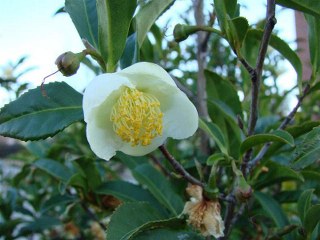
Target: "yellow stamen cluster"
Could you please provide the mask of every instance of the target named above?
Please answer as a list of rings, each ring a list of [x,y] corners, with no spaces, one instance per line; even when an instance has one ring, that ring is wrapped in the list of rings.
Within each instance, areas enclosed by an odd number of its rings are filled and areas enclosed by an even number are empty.
[[[154,138],[162,134],[163,122],[163,114],[160,109],[160,103],[157,98],[150,94],[145,93],[137,90],[137,89],[126,88],[122,93],[114,106],[113,106],[111,114],[110,119],[113,123],[113,128],[116,133],[123,141],[131,143],[131,146],[135,146],[139,145],[145,146],[149,145]]]

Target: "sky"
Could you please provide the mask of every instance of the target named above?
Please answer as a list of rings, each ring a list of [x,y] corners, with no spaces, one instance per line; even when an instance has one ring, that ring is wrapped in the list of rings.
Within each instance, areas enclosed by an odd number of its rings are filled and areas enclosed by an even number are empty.
[[[0,0],[0,76],[8,68],[8,64],[17,62],[23,56],[28,56],[28,58],[17,72],[21,71],[29,67],[35,67],[35,69],[25,75],[19,80],[22,82],[30,82],[33,88],[40,85],[44,77],[57,70],[56,66],[54,63],[57,57],[66,51],[79,52],[84,49],[79,36],[68,14],[53,15],[60,7],[64,6],[64,0]],[[294,17],[293,12],[289,10],[278,11],[277,17],[278,21],[276,27],[280,32],[280,37],[292,43],[294,48],[295,31],[294,28]],[[85,67],[81,67],[77,74],[71,77],[66,78],[59,73],[51,77],[47,81],[65,81],[77,90],[80,91],[91,81],[94,76],[92,72],[87,70]],[[265,0],[238,0],[239,3],[248,7],[242,10],[241,15],[247,17],[250,24],[254,23],[265,15]],[[174,14],[183,14],[187,6],[186,2],[190,2],[192,0],[177,0],[174,6],[159,19],[160,24],[166,23],[168,17]],[[288,79],[296,78],[295,73],[291,66],[288,63],[283,66],[288,70],[282,78]],[[0,87],[0,107],[9,101],[8,97],[5,92]],[[169,23],[167,32],[172,31],[179,19],[173,19]],[[289,87],[287,83],[283,82],[285,88]]]

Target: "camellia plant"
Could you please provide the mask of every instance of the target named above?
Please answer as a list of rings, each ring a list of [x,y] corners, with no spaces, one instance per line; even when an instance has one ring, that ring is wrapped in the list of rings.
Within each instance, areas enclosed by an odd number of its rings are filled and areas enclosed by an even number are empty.
[[[13,177],[3,177],[5,189],[0,195],[0,235],[7,240],[37,235],[41,239],[106,239],[110,240],[185,239],[318,239],[320,235],[319,173],[320,135],[319,121],[320,15],[320,1],[266,0],[266,16],[259,22],[251,26],[241,12],[243,7],[237,0],[185,1],[191,8],[178,18],[173,10],[174,0],[66,0],[60,14],[69,14],[84,44],[84,50],[78,53],[68,52],[61,54],[56,61],[57,69],[66,77],[77,74],[77,70],[85,63],[96,75],[81,94],[64,82],[45,83],[25,93],[2,108],[0,114],[0,135],[26,141],[21,150],[9,158],[19,163],[19,170]],[[308,25],[308,36],[312,69],[310,78],[302,79],[303,66],[296,52],[274,30],[277,14],[276,9],[281,7],[303,12]],[[296,71],[296,87],[287,91],[278,88],[279,65],[285,58]],[[167,29],[159,26],[156,21],[165,12],[180,21],[169,34]],[[298,93],[297,101],[290,105],[286,97],[294,91]],[[168,34],[173,35],[174,40],[169,40]]]

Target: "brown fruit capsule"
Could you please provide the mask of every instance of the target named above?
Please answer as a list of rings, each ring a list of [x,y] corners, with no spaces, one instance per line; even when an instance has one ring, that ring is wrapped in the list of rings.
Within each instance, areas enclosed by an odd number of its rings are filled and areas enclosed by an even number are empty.
[[[56,59],[55,63],[58,67],[59,71],[65,76],[70,76],[75,74],[79,68],[80,66],[81,61],[84,59],[86,53],[82,52],[76,54],[72,52],[69,51],[62,54]]]

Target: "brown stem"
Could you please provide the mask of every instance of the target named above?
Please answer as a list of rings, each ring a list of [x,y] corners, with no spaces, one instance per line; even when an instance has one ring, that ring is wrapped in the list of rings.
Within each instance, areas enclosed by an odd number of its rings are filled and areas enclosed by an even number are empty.
[[[189,174],[179,162],[170,154],[164,145],[161,145],[159,148],[162,153],[166,158],[172,166],[177,173],[178,173],[185,179],[192,184],[198,185],[202,187],[204,187],[204,184],[200,181]]]
[[[251,77],[252,87],[251,100],[249,120],[247,134],[249,136],[253,135],[255,127],[257,122],[258,116],[258,104],[260,85],[262,73],[263,65],[265,59],[268,46],[271,35],[274,27],[276,23],[275,12],[275,0],[268,0],[267,3],[266,19],[267,21],[264,30],[263,36],[261,41],[258,55],[255,68],[253,68],[240,56],[239,60],[247,70]],[[226,239],[232,229],[234,218],[235,220],[235,212],[236,200],[228,204],[226,213],[225,218],[225,233],[226,237],[221,239]],[[241,169],[244,176],[247,176],[248,163],[251,157],[252,153],[252,148],[246,152],[242,162]],[[233,190],[229,195],[230,197],[234,196]]]
[[[249,136],[253,134],[256,124],[258,116],[258,101],[260,85],[263,66],[270,38],[274,27],[276,23],[275,12],[275,0],[268,0],[267,5],[267,11],[266,16],[267,22],[265,26],[263,35],[259,50],[259,53],[256,61],[256,65],[254,70],[254,74],[250,73],[252,77],[251,76],[252,86],[252,98],[250,110],[250,117],[249,121],[248,132]]]
[[[267,6],[266,17],[267,21],[265,26],[263,35],[259,50],[259,53],[257,58],[256,63],[255,69],[252,70],[244,65],[250,74],[251,75],[252,89],[251,103],[250,110],[250,114],[248,128],[248,136],[251,136],[254,132],[258,117],[258,104],[260,85],[262,73],[263,65],[272,31],[276,23],[275,12],[275,0],[267,0]],[[245,155],[242,163],[241,170],[246,177],[248,164],[252,154],[250,149]],[[242,61],[242,64],[246,63]]]

